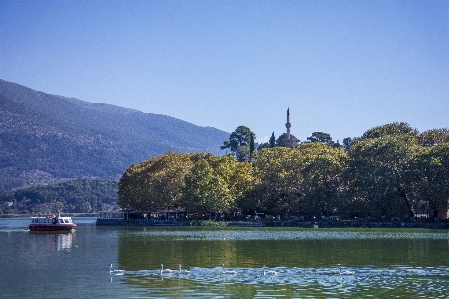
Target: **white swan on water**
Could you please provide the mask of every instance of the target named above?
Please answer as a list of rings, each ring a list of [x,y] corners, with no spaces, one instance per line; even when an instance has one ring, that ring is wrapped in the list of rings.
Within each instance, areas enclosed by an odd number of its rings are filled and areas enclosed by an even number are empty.
[[[340,275],[350,276],[351,275],[355,275],[355,272],[353,271],[343,271],[341,270],[341,266],[339,266]]]
[[[173,270],[168,269],[164,269],[163,266],[163,264],[160,264],[161,267],[160,272],[161,276],[163,274],[169,274],[173,272]]]
[[[229,275],[236,275],[237,273],[236,271],[232,270],[225,270],[224,268],[224,264],[222,264],[222,274]]]
[[[190,274],[190,271],[188,270],[182,270],[181,268],[181,264],[179,264],[179,274],[183,274],[186,275]]]
[[[264,276],[268,275],[270,276],[274,276],[278,275],[278,272],[273,270],[265,270],[265,264],[263,267],[263,274]]]
[[[121,275],[123,275],[125,271],[126,270],[112,269],[112,263],[109,264],[110,268],[110,274]]]

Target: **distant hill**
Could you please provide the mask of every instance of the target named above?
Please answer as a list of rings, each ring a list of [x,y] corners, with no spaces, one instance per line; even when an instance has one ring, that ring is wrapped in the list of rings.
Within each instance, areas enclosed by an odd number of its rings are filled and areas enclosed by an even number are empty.
[[[78,99],[52,95],[2,80],[0,80],[0,191],[40,184],[54,183],[65,180],[79,178],[117,180],[130,164],[140,162],[152,156],[160,155],[167,151],[186,152],[208,152],[221,155],[220,147],[229,137],[229,133],[210,127],[202,127],[168,116],[141,112],[112,105],[89,103]]]
[[[91,213],[118,208],[115,204],[118,198],[117,191],[118,187],[116,181],[110,180],[99,180],[77,179],[43,186],[38,185],[13,191],[0,191],[0,216],[7,214],[21,214],[25,215],[38,213],[47,214],[55,213],[60,210],[66,213]]]

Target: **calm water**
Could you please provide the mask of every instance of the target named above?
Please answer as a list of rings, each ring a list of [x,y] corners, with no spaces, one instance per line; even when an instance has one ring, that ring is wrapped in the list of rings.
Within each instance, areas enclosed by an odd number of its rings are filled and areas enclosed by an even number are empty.
[[[291,229],[247,228],[210,229],[198,228],[146,228],[96,227],[93,219],[83,218],[73,219],[79,225],[74,233],[30,233],[27,228],[29,219],[0,219],[0,298],[95,298],[100,297],[123,298],[349,298],[445,298],[449,297],[449,230],[403,229]],[[161,276],[159,270],[161,262],[167,268],[178,270],[178,263],[191,272],[187,275],[181,275],[175,271]],[[109,275],[109,263],[125,271],[125,275]],[[279,273],[274,276],[263,276],[262,265]],[[236,271],[237,275],[222,275],[221,265]],[[344,271],[355,271],[354,276],[340,276],[338,268],[340,263]]]

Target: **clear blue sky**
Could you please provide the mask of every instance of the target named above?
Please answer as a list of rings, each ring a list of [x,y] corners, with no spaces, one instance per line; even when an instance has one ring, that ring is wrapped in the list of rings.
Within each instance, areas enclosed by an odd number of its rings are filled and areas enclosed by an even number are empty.
[[[209,126],[230,132],[240,125],[245,125],[255,132],[259,141],[268,139],[273,131],[277,137],[285,131],[286,111],[290,106],[292,134],[303,141],[315,131],[328,132],[334,140],[360,136],[369,128],[393,122],[406,122],[421,131],[449,126],[449,0],[397,1],[370,0],[350,1],[188,1],[130,1],[120,0],[102,1],[0,0],[0,78],[41,91],[97,103],[109,103],[146,112],[168,115],[202,126]]]

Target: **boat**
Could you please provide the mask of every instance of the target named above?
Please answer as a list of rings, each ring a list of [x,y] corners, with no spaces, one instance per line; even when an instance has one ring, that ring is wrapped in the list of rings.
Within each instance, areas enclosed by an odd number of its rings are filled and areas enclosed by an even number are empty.
[[[72,220],[72,218],[70,217],[61,216],[60,214],[56,215],[51,215],[45,216],[31,217],[32,222],[29,226],[29,231],[71,231],[76,225]]]

